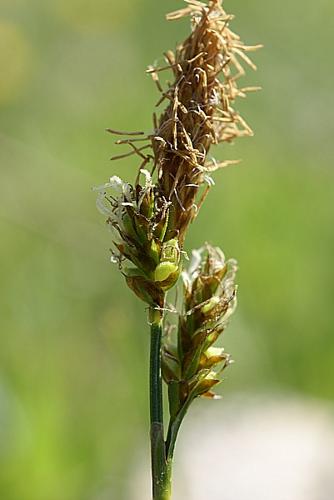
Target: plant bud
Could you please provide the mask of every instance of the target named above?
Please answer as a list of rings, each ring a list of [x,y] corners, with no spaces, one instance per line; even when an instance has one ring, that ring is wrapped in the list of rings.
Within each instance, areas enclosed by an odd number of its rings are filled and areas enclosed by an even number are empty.
[[[221,299],[217,296],[213,296],[210,300],[201,307],[201,311],[203,314],[207,314],[208,313],[218,305]]]
[[[179,245],[177,239],[172,239],[163,244],[160,257],[160,262],[156,268],[154,272],[154,278],[155,282],[159,282],[163,289],[167,290],[173,286],[176,282],[179,276],[180,272],[180,250]]]
[[[159,264],[155,270],[154,275],[154,280],[157,282],[162,282],[166,280],[172,275],[173,275],[177,272],[178,268],[178,266],[170,262],[166,261]]]

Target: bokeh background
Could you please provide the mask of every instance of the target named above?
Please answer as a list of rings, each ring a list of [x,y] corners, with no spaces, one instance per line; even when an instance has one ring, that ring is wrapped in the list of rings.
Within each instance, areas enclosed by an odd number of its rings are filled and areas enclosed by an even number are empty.
[[[109,157],[119,151],[104,128],[150,130],[153,108],[159,95],[144,69],[185,37],[189,29],[187,20],[165,23],[164,14],[181,6],[181,0],[0,0],[0,189],[1,259],[0,442],[0,497],[4,500],[126,500],[135,453],[148,435],[147,375],[148,337],[145,308],[126,287],[116,268],[109,263],[110,237],[96,208],[91,186],[104,182],[116,173],[131,182],[136,172],[137,160],[109,163]],[[220,390],[227,401],[234,393],[291,393],[320,402],[333,400],[334,360],[333,310],[334,286],[334,234],[333,108],[332,25],[334,5],[330,0],[281,2],[226,0],[225,7],[237,15],[233,28],[249,43],[263,42],[266,48],[254,55],[259,71],[244,78],[245,85],[262,84],[263,90],[237,105],[256,132],[256,137],[215,149],[216,158],[243,159],[242,165],[216,173],[215,185],[187,239],[187,250],[208,241],[223,247],[227,255],[236,257],[240,263],[238,312],[225,335],[225,346],[237,361]],[[200,401],[196,404],[210,411],[210,402]]]

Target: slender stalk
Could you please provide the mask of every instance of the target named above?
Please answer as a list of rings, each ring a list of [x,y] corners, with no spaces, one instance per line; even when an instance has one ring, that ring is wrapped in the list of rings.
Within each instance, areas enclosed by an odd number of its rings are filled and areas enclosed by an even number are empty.
[[[151,424],[156,423],[163,424],[163,412],[162,389],[161,366],[161,348],[162,326],[162,316],[161,312],[151,307],[150,312],[151,335],[150,358],[150,416]]]
[[[163,410],[162,382],[161,369],[161,348],[162,326],[163,315],[160,311],[150,307],[151,340],[150,357],[150,410],[151,432],[150,431],[151,442],[152,489],[153,500],[169,500],[171,488],[170,483],[171,479],[170,474],[170,469],[167,464],[164,437]]]
[[[180,410],[174,418],[170,420],[167,434],[166,445],[166,456],[168,464],[168,468],[171,469],[176,441],[180,427],[185,416],[189,406],[191,402],[191,398],[184,403],[184,404]]]

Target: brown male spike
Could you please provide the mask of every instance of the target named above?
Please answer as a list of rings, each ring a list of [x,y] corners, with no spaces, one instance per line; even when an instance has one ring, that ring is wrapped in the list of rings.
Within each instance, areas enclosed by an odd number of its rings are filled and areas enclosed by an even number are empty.
[[[187,7],[168,15],[166,19],[173,20],[190,14],[192,22],[192,33],[177,49],[175,54],[170,51],[164,55],[169,66],[161,68],[150,67],[148,71],[156,82],[159,83],[158,72],[170,68],[174,76],[174,82],[165,92],[158,83],[162,96],[159,103],[168,99],[168,105],[160,118],[152,140],[155,164],[158,169],[158,185],[165,198],[172,202],[169,223],[169,231],[178,231],[180,244],[182,245],[186,229],[198,210],[198,190],[204,183],[211,184],[210,173],[215,170],[237,162],[224,161],[220,163],[207,159],[211,145],[231,141],[238,137],[254,135],[252,130],[232,105],[237,97],[245,97],[246,92],[259,89],[255,87],[238,88],[237,80],[245,73],[239,58],[253,69],[257,68],[245,53],[261,46],[245,46],[238,36],[230,30],[229,24],[233,17],[224,11],[221,0],[213,0],[207,5],[201,2],[190,0]]]

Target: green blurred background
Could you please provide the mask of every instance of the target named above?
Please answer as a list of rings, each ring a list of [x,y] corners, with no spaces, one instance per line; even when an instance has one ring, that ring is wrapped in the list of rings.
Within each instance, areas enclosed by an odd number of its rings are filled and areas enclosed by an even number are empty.
[[[157,91],[144,70],[150,63],[163,60],[160,55],[185,37],[189,30],[188,20],[165,23],[164,14],[183,5],[181,0],[48,0],[0,0],[0,219],[1,223],[0,499],[5,500],[77,500],[124,499],[133,453],[148,435],[147,382],[148,337],[145,308],[126,287],[116,268],[109,263],[110,237],[96,208],[91,186],[105,182],[114,173],[130,181],[134,178],[137,161],[109,162],[108,158],[119,151],[104,128],[150,130]],[[236,105],[256,132],[256,137],[214,150],[218,159],[244,159],[241,165],[216,173],[216,183],[187,239],[187,250],[208,241],[223,247],[227,255],[239,260],[239,310],[225,337],[225,345],[237,361],[222,388],[226,398],[237,391],[291,391],[329,400],[333,399],[334,361],[333,311],[334,197],[332,159],[334,130],[333,111],[332,24],[334,5],[330,0],[281,2],[227,0],[224,7],[237,15],[233,27],[249,44],[263,42],[266,48],[253,56],[260,69],[243,80],[246,85],[262,84],[263,91]]]

